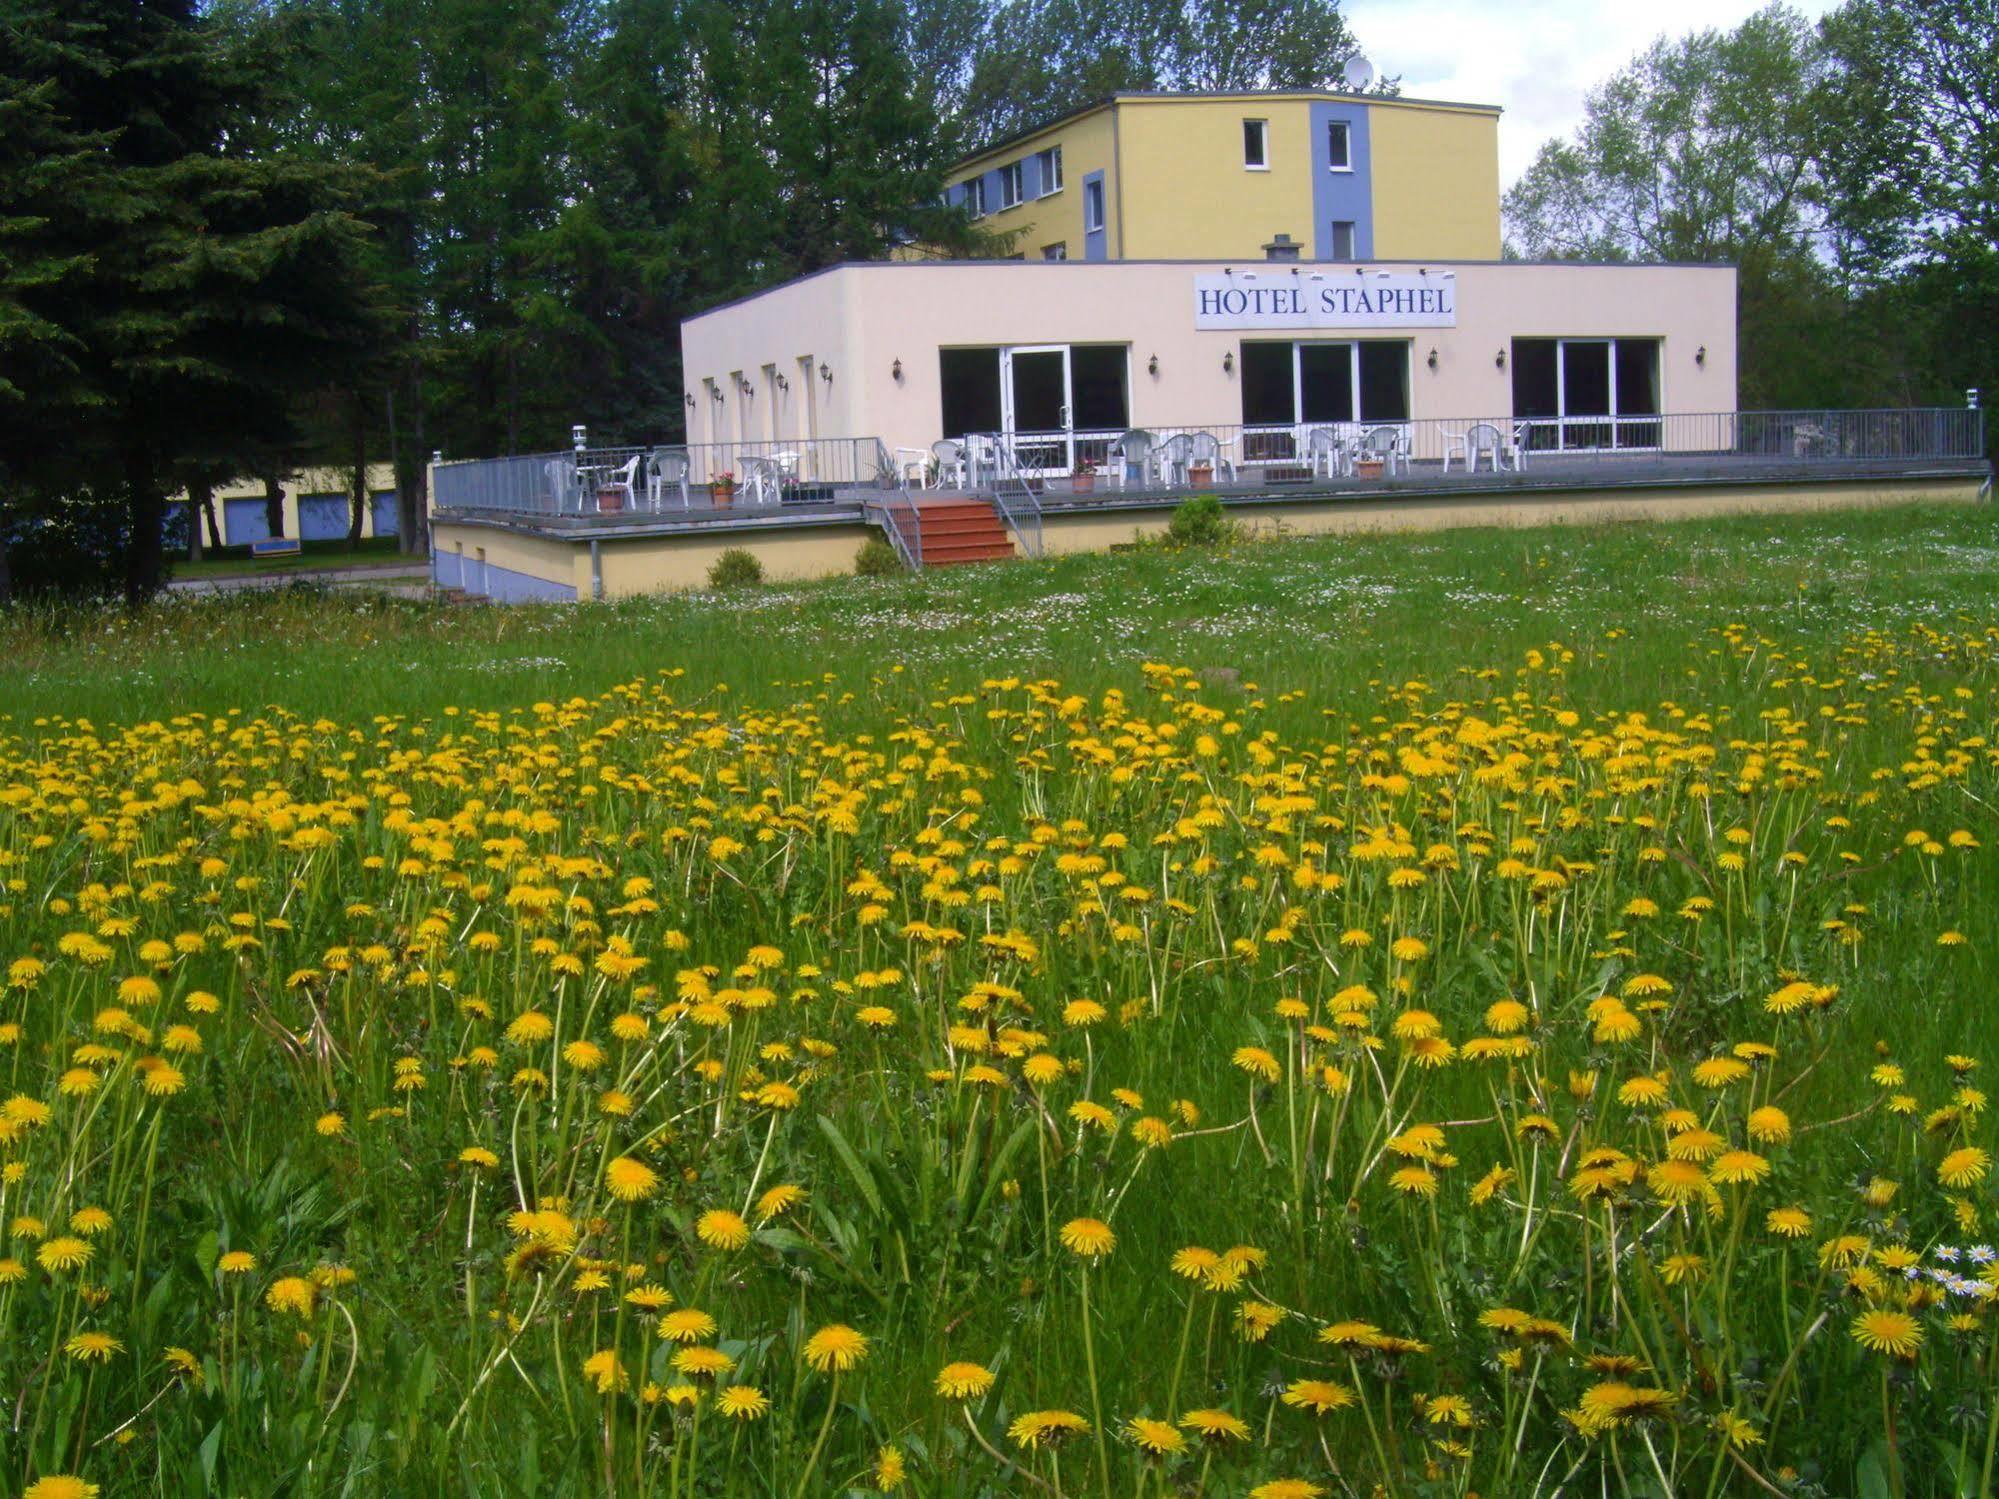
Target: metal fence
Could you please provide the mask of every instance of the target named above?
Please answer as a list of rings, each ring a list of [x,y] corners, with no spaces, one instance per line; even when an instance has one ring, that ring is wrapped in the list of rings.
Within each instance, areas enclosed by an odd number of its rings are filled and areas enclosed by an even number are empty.
[[[1884,410],[1819,410],[1530,418],[1511,417],[1177,426],[1122,432],[983,433],[965,438],[968,487],[983,489],[1017,478],[1046,493],[1251,487],[1356,478],[1413,477],[1480,470],[1569,472],[1650,466],[1663,470],[1762,464],[1802,465],[1972,460],[1984,457],[1983,413],[1974,407]]]
[[[439,509],[503,512],[554,516],[629,513],[639,516],[701,511],[766,511],[792,506],[850,500],[868,492],[900,489],[904,483],[889,452],[875,437],[635,447],[600,447],[438,464],[432,469],[434,501]]]

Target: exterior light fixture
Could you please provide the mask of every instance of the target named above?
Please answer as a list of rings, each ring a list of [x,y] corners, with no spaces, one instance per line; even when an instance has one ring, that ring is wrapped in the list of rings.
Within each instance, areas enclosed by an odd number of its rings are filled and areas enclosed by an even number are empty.
[[[1159,361],[1156,354],[1152,354],[1149,359],[1147,368],[1149,374],[1156,377],[1159,372]]]
[[[587,446],[587,431],[585,425],[580,423],[572,426],[571,433],[572,445],[576,450],[581,451]]]
[[[685,394],[685,403],[690,410],[694,409],[696,403],[694,395],[690,392]]]
[[[1438,350],[1433,346],[1429,351],[1427,359],[1428,368],[1433,372],[1437,370],[1439,365],[1439,359]]]
[[[788,380],[783,373],[779,372],[774,374],[773,378],[777,387],[781,391],[789,391],[789,385]]]
[[[1233,375],[1234,370],[1234,360],[1233,351],[1225,352],[1222,366],[1225,374]]]
[[[1507,357],[1506,351],[1503,347],[1497,353],[1495,357],[1495,368],[1501,370],[1506,369]]]
[[[822,362],[819,367],[819,373],[822,381],[830,383],[833,377],[829,366]]]
[[[1704,344],[1698,347],[1695,357],[1697,367],[1704,368],[1707,357],[1707,350]]]
[[[894,380],[899,383],[903,380],[903,369],[901,360],[898,357],[893,360],[891,373]]]

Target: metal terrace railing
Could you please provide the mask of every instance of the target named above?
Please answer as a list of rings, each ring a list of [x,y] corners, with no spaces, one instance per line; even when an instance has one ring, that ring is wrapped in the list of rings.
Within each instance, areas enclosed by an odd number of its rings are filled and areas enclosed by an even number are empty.
[[[864,501],[863,512],[867,520],[880,528],[904,565],[913,571],[920,571],[923,565],[921,507],[911,501],[906,493],[898,493]]]
[[[631,513],[635,517],[696,512],[763,512],[816,503],[852,503],[867,494],[903,487],[894,462],[879,439],[865,438],[575,448],[567,451],[440,463],[433,467],[433,494],[437,508],[551,516]]]
[[[971,435],[974,488],[1004,484],[1017,505],[1016,478],[1026,490],[1049,495],[1264,487],[1376,477],[1421,479],[1474,468],[1610,479],[1614,472],[1638,480],[1646,468],[1692,475],[1705,467],[1723,475],[1762,465],[1797,466],[1873,463],[1899,466],[1927,461],[1974,461],[1984,457],[1983,413],[1975,407],[1878,410],[1831,410],[1308,422],[1275,424],[1166,425],[1138,432],[987,433]]]

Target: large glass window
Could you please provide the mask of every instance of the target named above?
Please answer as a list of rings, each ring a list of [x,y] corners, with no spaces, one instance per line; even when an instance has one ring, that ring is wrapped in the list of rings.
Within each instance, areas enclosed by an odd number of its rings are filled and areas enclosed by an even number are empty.
[[[1000,351],[996,348],[946,348],[940,350],[940,386],[942,397],[942,430],[946,437],[959,438],[968,433],[998,431],[1001,425]]]
[[[1514,418],[1528,424],[1527,441],[1535,449],[1657,448],[1661,441],[1660,422],[1661,396],[1659,378],[1661,341],[1656,338],[1515,338],[1510,359]]]
[[[1127,372],[1129,363],[1127,347],[1123,345],[1077,345],[1070,348],[1072,392],[1072,427],[1082,431],[1122,431],[1128,424]]]
[[[1408,370],[1411,345],[1405,340],[1316,341],[1245,341],[1240,347],[1242,421],[1245,426],[1287,426],[1301,423],[1406,421],[1409,416]]]

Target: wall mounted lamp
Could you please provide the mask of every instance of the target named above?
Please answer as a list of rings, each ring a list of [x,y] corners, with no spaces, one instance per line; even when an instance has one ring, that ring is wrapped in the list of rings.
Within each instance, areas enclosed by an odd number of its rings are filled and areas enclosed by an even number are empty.
[[[830,383],[833,377],[829,366],[822,362],[819,367],[819,373],[822,381]]]
[[[1159,372],[1159,361],[1156,353],[1149,357],[1147,368],[1150,375],[1156,377]]]
[[[1438,369],[1439,363],[1439,357],[1438,350],[1433,346],[1428,352],[1427,363],[1429,369],[1434,372]]]
[[[1695,357],[1697,367],[1704,368],[1707,357],[1707,350],[1704,344],[1698,347]]]
[[[776,385],[779,390],[788,392],[789,388],[788,380],[784,374],[780,372],[774,374],[773,378]]]
[[[891,371],[892,377],[898,384],[903,380],[903,368],[901,360],[898,357],[893,360]]]
[[[1495,360],[1495,368],[1499,370],[1506,369],[1507,357],[1506,349],[1502,348],[1496,353]]]
[[[694,409],[696,405],[696,401],[694,396],[691,392],[685,393],[685,403],[690,410]]]
[[[1225,374],[1232,375],[1234,371],[1234,353],[1230,351],[1224,354],[1222,365]]]

